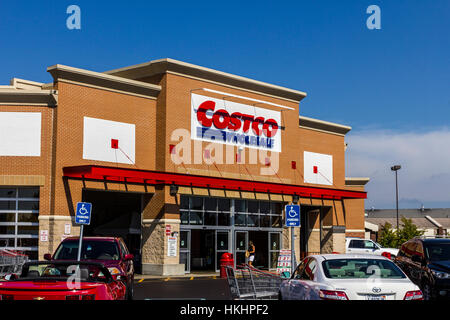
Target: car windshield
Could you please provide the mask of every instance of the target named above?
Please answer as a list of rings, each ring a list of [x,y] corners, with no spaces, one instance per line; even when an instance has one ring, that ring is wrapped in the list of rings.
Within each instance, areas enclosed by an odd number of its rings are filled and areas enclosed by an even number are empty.
[[[429,257],[430,262],[431,261],[446,261],[450,260],[450,243],[442,243],[436,244],[438,243],[434,244],[426,244],[425,248],[427,257]]]
[[[83,240],[82,247],[81,260],[119,260],[119,250],[116,242],[114,241]],[[56,260],[77,260],[79,241],[77,240],[68,240],[61,243],[56,252],[54,258]]]
[[[351,258],[345,258],[343,259],[339,259],[325,260],[322,264],[325,275],[327,278],[340,279],[365,278],[376,278],[399,279],[406,277],[402,271],[391,261],[379,259],[361,258],[357,259]]]
[[[108,272],[101,266],[82,263],[80,264],[76,263],[53,263],[34,262],[25,264],[20,275],[16,280],[21,281],[71,281],[104,282],[108,282],[108,276],[103,273],[103,271]]]

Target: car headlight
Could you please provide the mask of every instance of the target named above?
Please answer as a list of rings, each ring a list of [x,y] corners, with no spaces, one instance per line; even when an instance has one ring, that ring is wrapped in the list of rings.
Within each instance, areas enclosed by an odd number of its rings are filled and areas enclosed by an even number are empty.
[[[110,267],[109,269],[108,267],[108,270],[112,276],[117,275],[121,274],[120,273],[120,270],[119,269],[114,267]]]
[[[450,278],[450,274],[449,273],[433,270],[432,269],[432,273],[436,278],[441,279],[446,279]]]

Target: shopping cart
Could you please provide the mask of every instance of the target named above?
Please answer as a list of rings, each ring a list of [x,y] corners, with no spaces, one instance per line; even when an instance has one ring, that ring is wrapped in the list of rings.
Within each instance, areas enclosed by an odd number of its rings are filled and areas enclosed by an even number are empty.
[[[277,299],[280,286],[283,279],[277,274],[261,270],[248,265],[238,265],[235,270],[231,265],[226,267],[227,280],[229,285],[231,296],[233,300],[247,300],[264,299],[268,300]]]
[[[7,249],[6,247],[4,248],[0,248],[0,278],[3,278],[7,274],[18,274],[21,272],[23,264],[29,260],[28,256],[24,254],[20,251]]]

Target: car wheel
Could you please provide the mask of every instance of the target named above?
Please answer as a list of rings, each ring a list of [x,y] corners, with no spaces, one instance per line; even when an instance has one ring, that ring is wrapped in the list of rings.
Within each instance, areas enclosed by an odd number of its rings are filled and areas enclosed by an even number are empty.
[[[424,299],[425,300],[432,300],[432,291],[430,285],[428,283],[424,283],[422,287],[422,291]]]

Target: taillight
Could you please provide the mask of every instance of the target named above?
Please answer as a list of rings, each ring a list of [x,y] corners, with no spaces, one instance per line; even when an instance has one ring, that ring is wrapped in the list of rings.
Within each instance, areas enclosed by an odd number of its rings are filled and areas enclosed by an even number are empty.
[[[80,295],[67,295],[66,298],[66,300],[80,300]]]
[[[321,299],[328,300],[349,300],[345,292],[341,291],[324,290],[320,290],[319,295]]]
[[[8,295],[2,294],[4,295],[0,295],[0,300],[5,301],[12,301],[14,300],[14,296],[12,295]]]
[[[410,291],[406,292],[405,296],[403,300],[423,300],[423,295],[421,290],[416,290],[418,291]]]
[[[388,252],[382,252],[382,254],[381,255],[391,260],[391,254]]]

